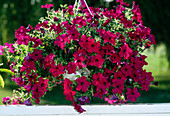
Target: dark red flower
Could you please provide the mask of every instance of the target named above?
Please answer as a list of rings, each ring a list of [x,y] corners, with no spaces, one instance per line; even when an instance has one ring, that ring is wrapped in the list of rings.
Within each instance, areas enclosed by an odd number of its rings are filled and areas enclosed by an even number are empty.
[[[99,41],[95,42],[95,39],[91,39],[87,42],[86,46],[87,52],[91,53],[95,52],[93,53],[99,53],[99,50],[101,46],[100,47],[100,42]]]
[[[48,22],[49,21],[45,21],[45,22],[37,24],[35,28],[37,30],[41,29],[39,28],[43,26],[45,28],[49,28],[48,24],[47,26]]]
[[[114,73],[114,79],[115,79],[120,82],[124,83],[126,79],[125,75],[119,70],[118,71]]]
[[[35,100],[35,102],[39,104],[40,101],[39,98],[44,95],[47,90],[48,81],[50,80],[46,79],[44,80],[41,76],[38,80],[38,82],[36,82],[32,88],[32,96]]]

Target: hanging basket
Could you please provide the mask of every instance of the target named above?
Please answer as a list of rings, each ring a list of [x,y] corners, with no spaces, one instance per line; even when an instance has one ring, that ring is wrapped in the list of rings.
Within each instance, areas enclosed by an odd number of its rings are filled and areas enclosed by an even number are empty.
[[[12,78],[21,88],[14,91],[13,97],[6,97],[2,100],[4,104],[23,104],[30,105],[35,102],[36,103],[40,103],[40,98],[59,84],[63,84],[64,94],[67,100],[73,101],[73,105],[77,111],[81,113],[85,111],[80,105],[88,103],[95,97],[98,97],[105,100],[110,104],[124,103],[129,100],[133,102],[140,96],[139,89],[148,91],[149,85],[154,84],[153,79],[154,79],[151,72],[147,72],[142,67],[148,63],[145,60],[146,56],[141,54],[145,50],[150,48],[150,45],[155,44],[155,39],[151,32],[150,28],[144,26],[143,23],[141,13],[138,5],[136,5],[134,1],[131,9],[128,4],[123,2],[123,0],[117,0],[118,5],[114,7],[114,9],[110,10],[99,7],[99,8],[88,7],[88,6],[85,0],[76,0],[75,5],[61,5],[60,9],[55,11],[52,4],[42,5],[42,8],[47,8],[47,16],[40,18],[40,21],[34,29],[30,24],[26,29],[22,26],[15,31],[16,42],[13,44],[7,44],[3,47],[4,53],[10,63],[10,67],[14,74]]]

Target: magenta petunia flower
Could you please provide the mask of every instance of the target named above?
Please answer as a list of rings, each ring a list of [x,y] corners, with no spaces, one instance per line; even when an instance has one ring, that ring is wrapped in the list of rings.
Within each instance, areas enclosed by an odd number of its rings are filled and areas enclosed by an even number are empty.
[[[74,97],[73,97],[76,93],[76,91],[72,91],[72,87],[70,86],[72,83],[69,79],[65,78],[63,82],[63,86],[64,92],[63,92],[66,97],[67,100],[74,101]]]
[[[9,49],[9,52],[14,53],[14,50],[13,43],[9,44],[10,43],[5,43],[5,47]]]
[[[113,44],[111,45],[115,45],[115,41],[117,37],[117,35],[112,32],[108,31],[103,35],[104,42],[107,43],[107,42]]]
[[[53,4],[47,4],[45,5],[41,5],[41,8],[48,8],[48,9],[54,6]]]
[[[34,61],[41,60],[43,59],[42,50],[40,50],[34,49],[34,52],[31,53],[30,56]]]
[[[127,99],[128,100],[129,100],[133,102],[135,102],[138,97],[141,96],[139,92],[138,93],[138,89],[134,87],[133,89],[129,88],[127,88],[127,93],[126,91]]]
[[[125,43],[124,45],[119,48],[121,49],[119,53],[120,57],[125,57],[123,58],[128,59],[130,55],[133,51],[128,45],[128,44]]]
[[[38,73],[33,72],[30,74],[26,74],[25,77],[28,78],[28,82],[33,83],[31,82],[36,82],[37,79],[36,79],[38,75],[36,74]]]
[[[73,22],[73,25],[78,24],[79,25],[78,28],[82,28],[82,26],[86,26],[87,24],[85,19],[83,19],[83,17],[76,16],[78,17],[74,18],[72,22]]]
[[[57,32],[57,34],[61,33],[63,30],[60,24],[59,23],[56,27],[56,24],[52,24],[54,25],[50,25],[50,32],[53,30]]]
[[[4,49],[3,48],[5,47],[0,45],[0,55],[3,55]]]
[[[71,62],[69,62],[69,64],[65,66],[65,67],[68,72],[68,74],[71,74],[76,72],[77,67],[77,63]]]
[[[2,103],[6,105],[10,105],[11,103],[11,98],[9,97],[3,97],[3,99]]]
[[[78,104],[74,101],[73,100],[73,104],[75,111],[76,109],[79,113],[83,113],[85,110]]]
[[[89,65],[93,66],[97,66],[98,68],[102,68],[103,64],[105,60],[106,59],[102,58],[103,57],[99,54],[98,54],[94,56],[91,56],[90,60]]]
[[[70,15],[74,15],[73,8],[72,4],[71,6],[70,4],[68,7],[68,12]]]
[[[55,44],[59,47],[64,50],[64,48],[67,42],[69,45],[70,41],[67,35],[65,34],[62,35],[59,35],[54,42],[54,44]]]
[[[51,72],[54,77],[58,77],[60,74],[64,74],[65,73],[64,68],[65,67],[61,65],[61,62],[60,64],[51,66],[51,69],[50,67],[49,72]]]
[[[38,80],[38,82],[36,82],[32,88],[32,96],[35,100],[36,103],[39,103],[40,102],[39,98],[44,95],[47,90],[48,81],[50,80],[46,79],[44,80],[41,76]]]
[[[99,41],[95,42],[95,39],[91,39],[87,42],[86,47],[88,53],[94,53],[92,52],[96,53],[99,53],[100,47],[101,49],[100,42]]]
[[[23,44],[24,45],[28,45],[28,44],[31,39],[31,37],[26,33],[30,31],[30,30],[25,28],[22,26],[17,30],[16,28],[15,32],[15,36],[17,39],[17,44],[19,45]]]
[[[88,80],[87,82],[87,77],[83,76],[81,78],[77,78],[76,81],[78,84],[76,88],[76,90],[80,91],[81,90],[83,91],[81,92],[86,92],[88,88],[91,84]]]
[[[27,60],[23,62],[23,66],[22,66],[20,71],[22,72],[26,71],[27,74],[31,73],[31,70],[35,70],[36,71],[35,63],[33,61]]]
[[[119,93],[117,94],[122,94],[122,93],[124,89],[124,81],[120,81],[117,79],[112,79],[112,84],[113,82],[112,88],[113,86],[112,92],[115,94]]]
[[[51,53],[45,57],[44,60],[43,65],[44,63],[44,68],[45,70],[48,66],[49,68],[54,65],[55,65],[54,59],[55,55],[52,53]]]
[[[76,28],[72,28],[69,30],[67,30],[67,32],[69,36],[70,39],[72,40],[79,41],[79,38],[80,34],[77,30]]]

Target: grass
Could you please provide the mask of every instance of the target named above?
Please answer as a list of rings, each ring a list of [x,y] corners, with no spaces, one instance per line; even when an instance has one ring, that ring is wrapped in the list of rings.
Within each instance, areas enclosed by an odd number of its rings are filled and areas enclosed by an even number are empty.
[[[148,56],[148,58],[146,59],[148,63],[148,65],[144,67],[147,71],[152,72],[156,82],[157,80],[158,82],[158,86],[151,86],[149,90],[150,91],[141,91],[141,97],[138,98],[136,102],[137,103],[161,103],[170,102],[170,70],[168,70],[168,62],[166,58],[165,49],[166,48],[162,45],[160,45],[156,50],[154,53],[153,50],[149,51],[146,51],[144,54]],[[65,96],[63,95],[63,91],[62,86],[57,86],[59,87],[55,87],[52,91],[47,93],[44,97],[45,98],[41,98],[41,100],[40,104],[45,104],[54,105],[58,104],[59,105],[64,104],[62,105],[71,104],[71,102],[66,100],[65,101]],[[6,96],[11,96],[12,94],[12,90],[18,87],[19,86],[16,86],[14,82],[10,81],[10,79],[5,79],[5,88],[0,88],[0,105],[2,105],[2,98]],[[107,103],[104,101],[102,101],[97,98],[91,103],[97,104],[99,100],[101,104],[102,103]]]

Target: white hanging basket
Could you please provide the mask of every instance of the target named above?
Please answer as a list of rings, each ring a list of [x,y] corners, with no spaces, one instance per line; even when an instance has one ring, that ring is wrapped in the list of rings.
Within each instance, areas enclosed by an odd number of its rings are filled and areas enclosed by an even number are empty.
[[[86,116],[170,116],[170,103],[162,103],[158,104],[141,104],[119,105],[113,106],[115,105],[85,105],[81,106],[85,109],[87,111],[81,114],[80,114],[74,110],[73,106],[65,106],[61,105],[55,106],[24,106],[20,105],[14,106],[0,106],[0,116],[75,116],[79,115]]]

